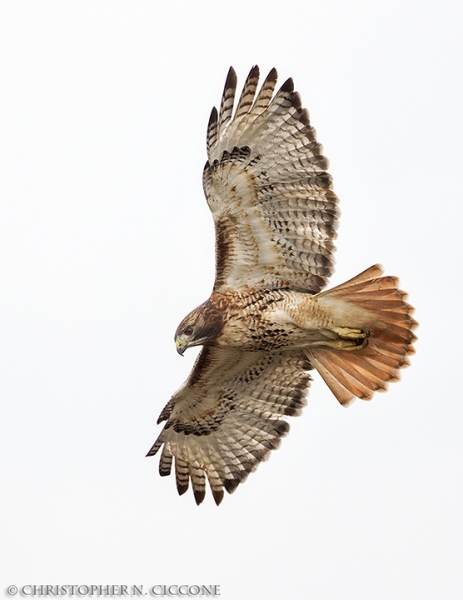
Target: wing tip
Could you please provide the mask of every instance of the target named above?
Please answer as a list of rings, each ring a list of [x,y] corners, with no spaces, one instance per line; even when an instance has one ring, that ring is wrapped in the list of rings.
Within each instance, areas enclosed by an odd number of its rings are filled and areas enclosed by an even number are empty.
[[[254,65],[250,70],[249,74],[248,75],[248,80],[252,78],[256,78],[258,79],[260,75],[260,70],[258,65]]]
[[[224,497],[224,493],[223,488],[219,488],[221,489],[212,489],[212,494],[216,505],[219,506],[221,503]]]
[[[188,481],[185,483],[181,483],[177,482],[177,489],[178,493],[180,496],[186,493],[189,487],[189,483]]]
[[[278,73],[276,68],[274,67],[273,67],[268,74],[266,80],[266,82],[271,81],[276,82],[278,78]]]
[[[289,93],[294,92],[294,82],[292,77],[289,77],[283,84],[280,89],[280,92]]]
[[[214,106],[211,111],[208,123],[208,127],[209,127],[218,121],[218,112],[216,107]]]
[[[226,90],[230,88],[236,88],[237,82],[237,75],[235,69],[231,65],[228,72],[225,83],[224,90]]]
[[[198,489],[194,490],[194,496],[197,507],[198,506],[204,501],[205,495],[205,490],[203,489],[201,490]]]
[[[234,492],[240,483],[240,479],[225,479],[223,483],[224,486],[227,492],[230,494]]]

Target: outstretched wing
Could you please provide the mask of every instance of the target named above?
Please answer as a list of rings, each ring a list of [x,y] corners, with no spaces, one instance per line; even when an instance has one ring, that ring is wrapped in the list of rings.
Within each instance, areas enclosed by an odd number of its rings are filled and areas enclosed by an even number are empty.
[[[155,455],[162,446],[159,470],[162,476],[169,475],[174,457],[178,494],[186,493],[191,478],[196,503],[200,505],[205,495],[205,481],[207,476],[216,504],[221,503],[224,487],[230,494],[266,456],[272,450],[278,447],[281,437],[288,432],[289,426],[283,417],[300,414],[310,382],[310,375],[306,372],[312,368],[310,362],[299,352],[245,352],[235,349],[224,349],[204,347],[187,381],[166,405],[157,422],[167,421],[162,432],[147,455]]]
[[[308,111],[302,108],[299,94],[295,92],[292,79],[288,79],[272,99],[277,79],[277,71],[272,69],[255,98],[260,71],[256,66],[251,69],[233,116],[236,81],[235,71],[231,68],[228,74],[219,113],[213,108],[209,122],[207,136],[208,161],[203,174],[204,191],[215,222],[216,236],[216,271],[215,290],[225,287],[284,287],[316,293],[322,289],[333,270],[334,240],[339,213],[337,197],[332,190],[331,176],[326,171],[328,163],[316,138],[315,130],[310,126]]]

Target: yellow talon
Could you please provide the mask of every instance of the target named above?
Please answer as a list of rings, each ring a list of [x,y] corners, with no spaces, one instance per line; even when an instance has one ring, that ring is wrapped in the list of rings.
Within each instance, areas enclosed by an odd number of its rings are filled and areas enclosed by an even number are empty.
[[[360,329],[345,327],[336,327],[332,329],[336,333],[344,340],[363,340],[369,336],[369,332]]]

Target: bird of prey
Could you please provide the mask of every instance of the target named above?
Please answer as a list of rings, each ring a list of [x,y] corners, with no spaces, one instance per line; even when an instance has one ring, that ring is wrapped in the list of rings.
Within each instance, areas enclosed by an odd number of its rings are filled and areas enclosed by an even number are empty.
[[[230,494],[280,442],[290,428],[285,417],[301,414],[311,380],[309,373],[315,367],[340,403],[346,405],[355,398],[370,399],[375,391],[385,390],[387,383],[398,379],[398,370],[408,363],[407,356],[413,352],[415,320],[395,277],[383,276],[381,266],[375,265],[340,286],[323,290],[333,270],[333,255],[339,211],[326,158],[291,78],[274,94],[278,74],[273,68],[258,91],[259,68],[252,67],[234,110],[237,79],[232,67],[228,73],[219,111],[212,109],[207,129],[207,160],[203,174],[204,192],[214,220],[216,239],[216,273],[212,296],[183,319],[175,334],[176,348],[181,355],[190,346],[203,346],[189,377],[162,410],[158,422],[167,422],[147,456],[155,455],[162,447],[159,468],[161,476],[170,475],[173,461],[179,495],[186,492],[191,482],[197,505],[204,500],[207,479],[217,506],[227,490]]]

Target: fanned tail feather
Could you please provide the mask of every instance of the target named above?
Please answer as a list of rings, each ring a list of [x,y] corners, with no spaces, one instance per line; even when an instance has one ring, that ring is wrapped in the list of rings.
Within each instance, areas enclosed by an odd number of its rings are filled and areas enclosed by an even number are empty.
[[[373,316],[369,329],[369,336],[365,347],[349,351],[320,346],[306,351],[307,356],[341,404],[346,405],[355,397],[370,400],[374,392],[385,390],[388,382],[397,380],[399,369],[408,365],[408,355],[414,353],[413,343],[416,338],[413,332],[417,325],[416,321],[412,318],[413,309],[406,301],[406,294],[398,288],[398,279],[394,277],[381,277],[382,269],[379,265],[375,265],[347,282],[318,295],[327,299],[338,300],[364,309]]]

